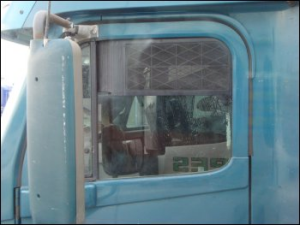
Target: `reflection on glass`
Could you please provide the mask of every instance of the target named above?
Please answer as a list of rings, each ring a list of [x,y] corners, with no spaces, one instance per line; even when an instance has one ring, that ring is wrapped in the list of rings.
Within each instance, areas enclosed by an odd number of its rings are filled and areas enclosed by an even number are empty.
[[[92,145],[91,124],[91,86],[90,65],[90,48],[91,47],[87,46],[83,48],[82,49],[82,61],[83,91],[83,113],[84,119],[83,117],[84,127],[84,156],[85,172],[85,176],[86,178],[91,177],[93,176],[92,163],[92,150],[93,152]]]
[[[99,94],[100,115],[99,120],[101,131],[101,137],[99,140],[99,159],[100,179],[106,179],[120,177],[125,177],[170,174],[204,172],[221,167],[226,164],[231,156],[231,96],[226,95],[200,96],[106,96]]]

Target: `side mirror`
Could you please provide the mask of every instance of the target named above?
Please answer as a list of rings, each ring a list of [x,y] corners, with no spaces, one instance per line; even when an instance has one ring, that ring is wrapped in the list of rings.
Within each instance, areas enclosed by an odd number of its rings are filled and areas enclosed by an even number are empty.
[[[83,123],[81,59],[81,49],[74,41],[59,39],[57,40],[50,40],[45,47],[42,40],[31,40],[28,77],[27,82],[27,119],[28,165],[30,197],[30,207],[34,223],[42,224],[47,223],[54,224],[77,223],[82,223],[84,220],[85,204],[84,192],[83,137]]]

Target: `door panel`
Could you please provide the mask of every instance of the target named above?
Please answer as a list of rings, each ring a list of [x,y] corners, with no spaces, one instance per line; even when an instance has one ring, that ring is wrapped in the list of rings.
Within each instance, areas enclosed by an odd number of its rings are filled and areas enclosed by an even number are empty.
[[[194,214],[196,209],[202,212],[206,219],[210,218],[210,223],[221,221],[224,223],[247,223],[247,218],[242,217],[234,217],[236,210],[248,210],[248,157],[232,158],[229,164],[224,168],[220,170],[199,175],[171,176],[145,178],[127,179],[89,183],[85,185],[86,222],[91,223],[123,223],[122,217],[129,221],[128,215],[120,212],[126,211],[132,207],[140,206],[145,213],[143,221],[158,223],[165,213],[176,215],[182,210],[177,211],[173,211],[174,205],[178,204],[178,207],[184,209],[184,206],[191,207],[191,211],[185,211],[181,215],[181,221],[199,223],[202,217],[198,217],[199,213]],[[21,190],[21,209],[22,207],[21,215],[23,218],[30,217],[29,204],[29,193],[27,187]],[[130,223],[136,223],[143,215],[136,213],[137,217],[130,217]],[[214,217],[209,213],[218,213],[225,216],[224,218]],[[166,209],[161,211],[156,209],[161,207]],[[210,208],[215,210],[210,211],[206,211]],[[226,199],[226,201],[220,201],[220,199]],[[167,218],[163,219],[169,223]],[[153,205],[158,206],[153,209]],[[154,214],[154,210],[159,214]],[[237,214],[241,216],[246,214]],[[135,213],[133,210],[130,214]],[[109,220],[104,219],[109,217]]]
[[[148,39],[155,38],[191,38],[202,37],[215,38],[221,41],[229,48],[232,59],[232,141],[232,156],[228,164],[218,170],[192,174],[155,175],[140,177],[135,174],[125,176],[125,178],[120,177],[101,180],[100,172],[100,180],[89,184],[94,186],[93,191],[97,197],[95,205],[87,210],[86,223],[173,223],[248,223],[249,216],[248,211],[249,207],[248,158],[248,83],[249,61],[248,52],[243,39],[231,27],[218,22],[206,21],[190,21],[192,22],[160,23],[116,24],[100,25],[100,39],[107,41],[114,40],[116,45],[118,39],[137,39],[144,38]],[[117,78],[123,71],[114,66],[111,76],[105,77],[101,68],[100,81],[100,91],[104,83],[104,90],[109,92],[109,88],[112,88],[112,96],[115,90],[118,96],[128,93],[128,89],[123,92],[122,86],[114,86],[115,79],[120,79],[125,85],[124,77]],[[105,67],[108,72],[113,56],[101,57],[104,61],[99,63],[99,67]],[[126,139],[140,138],[137,131],[132,134],[125,132]],[[163,92],[147,90],[144,95],[155,95],[164,94]],[[116,60],[122,65],[122,48]],[[133,92],[135,96],[141,94],[141,90]],[[197,91],[193,92],[197,96]],[[108,49],[104,50],[108,53]]]
[[[248,157],[242,158],[233,158],[226,167],[218,171],[195,175],[191,175],[179,176],[179,175],[155,177],[129,179],[102,181],[94,184],[97,190],[97,205],[102,206],[126,204],[134,202],[139,202],[188,196],[189,195],[198,195],[207,193],[227,191],[234,189],[242,189],[247,190],[248,180],[248,170],[247,166]],[[232,180],[229,183],[228,180]]]
[[[181,38],[214,38],[224,43],[230,51],[232,62],[231,68],[232,76],[232,107],[231,146],[232,154],[228,163],[221,168],[200,173],[161,175],[142,176],[138,174],[131,174],[114,178],[102,179],[103,174],[99,174],[100,179],[92,182],[86,182],[85,187],[86,222],[98,224],[109,223],[249,223],[249,179],[248,138],[248,82],[250,65],[249,60],[248,50],[242,37],[235,31],[240,25],[225,17],[212,16],[212,18],[219,18],[215,21],[211,18],[208,22],[204,16],[202,21],[169,22],[118,24],[106,24],[100,26],[100,40],[117,40]],[[21,216],[24,222],[30,222],[31,213],[29,209],[29,190],[24,186],[21,190]],[[143,144],[149,128],[146,132],[141,129],[124,129],[124,142],[140,140]],[[117,74],[123,71],[116,69],[114,77],[110,77],[110,81],[98,77],[102,83],[107,84],[115,79],[119,79]],[[99,67],[108,62],[108,57],[97,63]],[[174,155],[168,153],[157,157],[168,157],[172,159]],[[168,146],[170,150],[181,146]],[[186,153],[197,147],[193,146]],[[147,93],[156,95],[155,91]],[[233,30],[229,24],[236,27]],[[192,95],[198,95],[195,90]],[[98,149],[101,150],[101,142]],[[216,21],[223,21],[222,24]],[[136,93],[131,95],[139,95]],[[183,147],[180,151],[184,151]]]
[[[86,223],[93,224],[104,224],[109,223],[113,224],[136,223],[160,223],[177,224],[200,223],[209,224],[213,223],[230,224],[234,223],[239,224],[247,223],[243,215],[247,215],[248,200],[247,199],[247,189],[237,189],[225,192],[217,192],[207,193],[202,195],[188,196],[177,198],[164,199],[166,198],[164,197],[160,200],[137,202],[131,202],[130,204],[126,204],[106,206],[99,208],[92,209],[87,211],[87,216]],[[230,205],[235,205],[232,207],[227,207]],[[224,202],[224,204],[220,204],[220,202]]]

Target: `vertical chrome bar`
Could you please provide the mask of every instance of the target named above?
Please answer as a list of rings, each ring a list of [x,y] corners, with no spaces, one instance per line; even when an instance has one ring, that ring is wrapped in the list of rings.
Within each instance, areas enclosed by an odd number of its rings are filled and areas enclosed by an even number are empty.
[[[48,39],[48,34],[50,22],[50,17],[51,5],[51,1],[48,1],[48,5],[47,14],[46,20],[45,33],[44,39]]]
[[[93,164],[93,178],[95,181],[98,177],[98,110],[97,79],[97,45],[95,41],[94,41],[90,43],[90,64],[91,84],[91,120],[92,140]]]

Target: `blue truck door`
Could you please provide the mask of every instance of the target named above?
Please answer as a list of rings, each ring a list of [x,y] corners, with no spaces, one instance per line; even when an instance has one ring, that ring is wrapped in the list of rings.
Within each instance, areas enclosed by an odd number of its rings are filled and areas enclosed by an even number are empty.
[[[90,44],[90,54],[83,50],[83,64],[90,64],[91,74],[91,86],[99,86],[88,94],[92,100],[91,111],[85,109],[85,88],[91,88],[83,83],[83,114],[84,120],[88,121],[90,115],[91,123],[84,128],[84,146],[91,141],[91,134],[85,131],[92,127],[92,142],[91,149],[84,149],[84,155],[93,153],[91,158],[85,156],[85,223],[103,224],[108,223],[249,223],[249,168],[248,145],[248,89],[252,69],[251,56],[247,35],[241,26],[231,19],[223,16],[203,15],[202,19],[195,21],[131,23],[99,25],[100,35],[99,40]],[[34,209],[42,209],[38,206],[43,195],[24,186],[21,190],[21,217],[24,222],[33,215],[36,221],[44,218]],[[53,186],[49,183],[48,187],[36,185],[35,190],[40,189],[51,203]],[[74,127],[74,117],[66,129],[70,143],[75,143]],[[53,218],[70,222],[76,213],[73,204],[69,209],[65,208],[67,217]],[[74,167],[73,146],[66,147],[71,156],[71,167],[65,167],[64,172]],[[28,176],[41,178],[40,174],[47,169],[31,171]],[[64,182],[63,191],[70,187],[74,196],[75,190],[69,182]],[[38,93],[48,95],[45,88],[41,88]],[[43,80],[33,78],[32,85]],[[51,204],[42,206],[51,210]],[[45,218],[51,219],[44,209]],[[32,164],[34,155],[27,161]],[[63,196],[59,195],[68,200],[73,196]],[[72,98],[72,92],[68,92],[68,97]],[[31,135],[33,145],[36,139]],[[68,68],[68,64],[62,64],[64,68]],[[33,206],[29,211],[29,201]],[[72,175],[69,180],[75,182]],[[68,112],[73,115],[70,107]],[[72,59],[64,62],[71,63]],[[64,202],[57,200],[59,204]]]
[[[239,25],[225,17],[204,17],[198,21],[119,24],[100,25],[100,41],[97,48],[99,89],[98,90],[98,130],[100,137],[98,143],[98,176],[96,181],[86,183],[86,223],[249,223],[249,169],[248,146],[248,83],[251,72],[251,57],[247,39],[239,29]],[[224,93],[231,93],[230,109],[226,121],[227,125],[220,128],[226,135],[223,145],[218,141],[200,141],[209,139],[202,130],[196,131],[199,142],[188,138],[188,133],[200,123],[214,124],[219,117],[211,112],[216,102],[224,105]],[[210,112],[211,118],[207,120],[202,117]],[[224,64],[228,70],[219,70]]]

